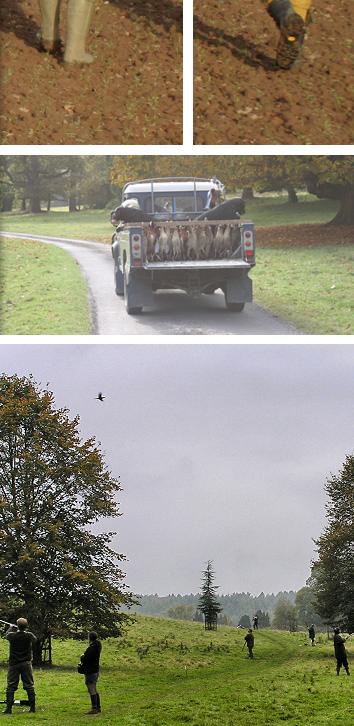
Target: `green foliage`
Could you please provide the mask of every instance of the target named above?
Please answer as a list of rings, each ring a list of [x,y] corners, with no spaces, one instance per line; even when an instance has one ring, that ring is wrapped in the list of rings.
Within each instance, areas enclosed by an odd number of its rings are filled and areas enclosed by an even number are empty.
[[[238,625],[243,628],[251,628],[251,621],[249,616],[247,615],[242,615],[239,621]]]
[[[223,610],[216,598],[216,590],[220,587],[213,584],[215,575],[214,574],[211,561],[208,561],[205,569],[202,574],[202,578],[201,593],[198,604],[198,607],[204,615],[206,628],[212,627],[214,623],[216,623],[218,614]]]
[[[195,615],[195,608],[191,605],[185,605],[181,604],[176,606],[175,608],[170,608],[167,614],[169,618],[180,620],[193,620]]]
[[[47,389],[41,390],[32,377],[24,378],[3,375],[0,379],[0,597],[4,608],[13,618],[21,614],[28,618],[42,645],[49,632],[61,635],[95,629],[101,636],[118,635],[126,616],[119,613],[121,604],[130,605],[132,599],[123,582],[124,576],[118,563],[125,558],[110,548],[112,533],[92,534],[89,526],[107,517],[117,517],[120,513],[115,497],[122,487],[107,469],[95,439],[81,440],[79,432],[79,417],[70,420],[67,409],[55,409],[53,394]],[[11,610],[15,598],[18,604],[15,611]]]
[[[318,558],[312,567],[312,586],[315,593],[317,610],[326,622],[339,624],[350,632],[354,632],[354,613],[353,609],[354,595],[354,455],[349,455],[346,459],[340,472],[327,480],[325,487],[329,500],[326,507],[327,511],[328,525],[324,532],[316,542],[318,553]]]
[[[309,647],[307,634],[278,632],[265,630],[255,633],[254,662],[250,661],[242,650],[244,633],[234,628],[222,627],[216,632],[205,631],[200,624],[139,617],[122,639],[109,639],[103,643],[99,687],[103,709],[99,719],[103,725],[136,726],[181,726],[185,723],[195,726],[277,726],[286,721],[292,726],[352,726],[352,680],[344,675],[336,678],[333,644],[325,638],[314,648]],[[57,667],[35,671],[38,707],[36,723],[55,726],[86,723],[89,700],[82,676],[77,675],[75,667],[84,646],[74,641],[55,643]],[[7,643],[0,639],[0,681],[5,684],[5,661],[7,654]],[[31,718],[16,706],[12,718],[15,723],[24,724]],[[354,659],[354,642],[347,641],[349,661]],[[21,689],[17,696],[23,697]]]
[[[307,627],[312,624],[319,626],[323,626],[323,622],[316,610],[316,604],[314,591],[311,587],[305,586],[299,590],[296,594],[295,602],[296,614],[299,625]]]
[[[272,627],[277,629],[284,630],[289,630],[290,632],[294,632],[297,630],[297,626],[296,607],[287,600],[282,598],[278,603],[274,611],[272,623]]]

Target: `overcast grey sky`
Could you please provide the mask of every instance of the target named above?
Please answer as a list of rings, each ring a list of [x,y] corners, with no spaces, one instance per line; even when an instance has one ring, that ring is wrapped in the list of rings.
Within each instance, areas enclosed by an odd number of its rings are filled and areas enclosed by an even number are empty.
[[[206,560],[212,559],[220,592],[248,591],[254,594],[302,587],[309,574],[310,561],[314,554],[312,538],[318,536],[325,524],[323,485],[327,476],[338,471],[347,454],[354,453],[354,345],[163,345],[159,344],[41,345],[1,345],[0,370],[7,374],[31,374],[54,392],[57,406],[67,406],[73,415],[80,414],[82,434],[86,437],[93,435],[101,442],[106,461],[115,475],[120,475],[125,488],[120,497],[123,516],[113,523],[118,535],[113,545],[127,556],[126,582],[136,593],[197,593]],[[94,398],[101,389],[107,398],[102,404]]]

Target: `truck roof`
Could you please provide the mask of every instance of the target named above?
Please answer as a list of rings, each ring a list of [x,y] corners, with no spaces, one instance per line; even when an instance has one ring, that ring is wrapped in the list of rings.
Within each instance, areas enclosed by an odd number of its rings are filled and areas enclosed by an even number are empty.
[[[217,179],[212,179],[188,177],[169,177],[167,178],[145,179],[127,183],[123,190],[123,196],[136,193],[167,192],[182,192],[207,191],[216,186],[221,192],[225,186]]]

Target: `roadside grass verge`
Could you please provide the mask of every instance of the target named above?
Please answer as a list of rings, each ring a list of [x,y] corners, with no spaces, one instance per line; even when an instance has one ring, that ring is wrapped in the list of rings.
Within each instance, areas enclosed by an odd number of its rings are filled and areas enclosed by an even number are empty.
[[[307,634],[264,630],[256,633],[255,658],[250,662],[242,648],[245,631],[223,626],[216,632],[206,632],[201,624],[158,619],[140,616],[122,639],[109,639],[103,643],[102,666],[99,687],[103,709],[99,719],[102,724],[116,723],[120,726],[181,726],[186,723],[195,726],[250,726],[280,725],[286,721],[292,726],[351,726],[353,713],[351,679],[344,674],[336,676],[332,644],[322,635],[315,648],[309,648]],[[76,641],[54,641],[54,668],[35,671],[38,706],[36,717],[24,716],[22,707],[14,707],[13,721],[19,725],[32,718],[49,726],[85,722],[89,699],[81,676],[76,673],[76,665],[86,645]],[[5,682],[6,641],[0,642],[1,682]],[[352,642],[348,647],[349,659],[354,655]]]
[[[0,238],[0,249],[2,269],[0,281],[0,300],[1,304],[0,331],[1,335],[24,335],[30,333],[34,335],[67,334],[91,334],[91,325],[88,288],[79,267],[70,254],[54,246],[27,240]]]
[[[350,335],[354,334],[354,245],[344,245],[339,248],[325,247],[281,249],[257,248],[257,264],[252,273],[254,284],[254,297],[256,302],[280,317],[294,323],[302,332],[310,334],[335,334]]]

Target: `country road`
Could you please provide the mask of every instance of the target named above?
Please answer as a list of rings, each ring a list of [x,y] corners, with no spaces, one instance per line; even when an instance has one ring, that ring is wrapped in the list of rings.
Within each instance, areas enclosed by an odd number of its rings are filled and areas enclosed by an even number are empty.
[[[157,293],[159,304],[156,309],[144,311],[142,315],[129,316],[126,312],[123,298],[115,296],[113,277],[113,263],[109,246],[94,241],[20,233],[9,233],[2,231],[0,235],[10,238],[34,239],[45,243],[54,244],[70,252],[78,263],[87,281],[90,292],[93,324],[93,334],[98,335],[286,335],[297,335],[302,333],[292,325],[281,320],[255,304],[246,304],[244,312],[240,314],[230,313],[225,308],[223,294],[219,291],[211,296],[204,295],[197,299],[192,299],[182,292],[176,291],[162,291]]]

